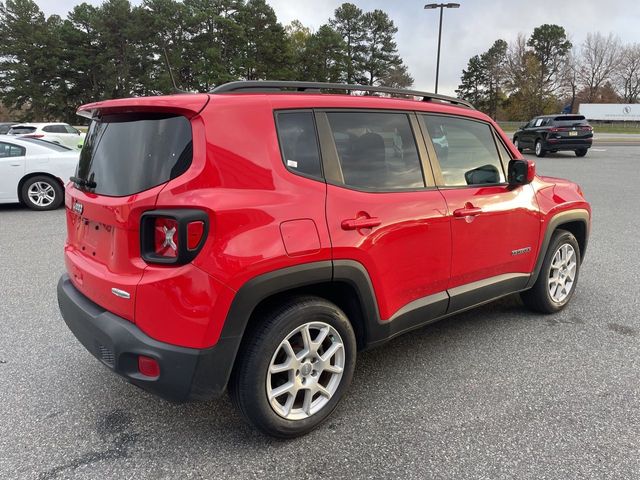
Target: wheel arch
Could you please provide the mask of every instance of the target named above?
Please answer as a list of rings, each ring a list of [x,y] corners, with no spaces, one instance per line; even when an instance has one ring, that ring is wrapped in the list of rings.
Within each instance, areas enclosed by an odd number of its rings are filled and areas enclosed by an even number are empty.
[[[233,345],[231,358],[227,365],[219,367],[228,369],[222,377],[225,385],[213,386],[218,388],[226,386],[231,376],[244,341],[259,323],[262,315],[286,299],[296,296],[304,296],[313,295],[327,300],[335,304],[345,312],[354,330],[359,350],[366,348],[377,339],[373,337],[382,334],[375,327],[378,323],[379,317],[378,310],[371,282],[365,268],[358,262],[345,260],[315,262],[288,267],[260,275],[250,280],[237,291],[227,315],[220,338],[232,340]]]
[[[22,187],[28,180],[37,176],[45,176],[50,178],[56,181],[60,185],[64,193],[64,182],[59,178],[57,176],[47,172],[42,172],[36,171],[38,172],[30,172],[23,176],[18,183],[17,188],[17,195],[20,203],[23,203],[22,194]]]
[[[576,237],[580,250],[580,254],[581,262],[584,258],[588,242],[590,223],[590,213],[585,209],[577,209],[560,212],[556,214],[548,221],[533,273],[528,283],[527,288],[532,287],[535,283],[539,274],[553,234],[556,230],[561,229],[569,231]]]

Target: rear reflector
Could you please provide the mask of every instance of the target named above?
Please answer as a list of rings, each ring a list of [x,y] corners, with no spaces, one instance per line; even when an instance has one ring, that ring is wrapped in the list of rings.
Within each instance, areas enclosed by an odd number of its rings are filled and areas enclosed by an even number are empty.
[[[204,221],[196,221],[190,222],[187,226],[187,246],[188,250],[195,250],[198,246],[204,234]]]
[[[138,358],[138,369],[141,374],[148,377],[159,377],[160,373],[160,367],[156,359],[141,355]]]

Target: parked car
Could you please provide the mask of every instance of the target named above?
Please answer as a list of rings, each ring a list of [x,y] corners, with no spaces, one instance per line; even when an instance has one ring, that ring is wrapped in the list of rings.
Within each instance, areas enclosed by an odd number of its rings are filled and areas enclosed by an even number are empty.
[[[58,300],[64,321],[82,344],[107,367],[148,391],[176,401],[213,398],[227,389],[242,415],[261,430],[277,437],[293,437],[310,431],[330,415],[351,384],[357,351],[379,345],[402,333],[517,291],[528,307],[549,314],[563,309],[574,294],[589,235],[591,209],[578,185],[566,180],[535,175],[535,163],[524,159],[494,121],[462,100],[426,93],[385,88],[301,82],[234,82],[217,87],[211,93],[103,101],[82,106],[78,113],[92,119],[76,176],[67,191],[66,272],[58,282]],[[413,97],[409,99],[319,93],[328,90],[356,90]]]
[[[16,125],[16,123],[14,122],[3,122],[1,123],[0,124],[0,135],[4,135],[8,133],[12,126]]]
[[[17,135],[22,137],[43,139],[48,141],[66,146],[73,149],[78,149],[78,145],[82,144],[84,134],[74,127],[64,123],[24,123],[15,125],[7,132],[11,135]]]
[[[79,159],[79,152],[66,147],[37,139],[0,135],[0,203],[14,203],[19,202],[34,210],[51,210],[57,208],[64,202],[64,185],[74,173]]]
[[[547,152],[574,151],[576,156],[581,157],[585,156],[588,150],[592,146],[593,130],[583,115],[549,115],[536,117],[517,131],[513,137],[513,143],[521,153],[526,149],[533,149],[537,157],[544,157]]]

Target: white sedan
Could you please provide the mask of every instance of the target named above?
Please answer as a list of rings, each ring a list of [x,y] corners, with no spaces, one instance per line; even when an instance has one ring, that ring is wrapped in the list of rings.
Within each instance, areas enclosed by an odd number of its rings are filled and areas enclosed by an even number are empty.
[[[0,135],[0,203],[14,203],[19,202],[34,210],[51,210],[59,207],[64,202],[64,186],[75,172],[78,163],[80,152],[66,147],[37,139],[29,138],[20,138],[8,135]]]
[[[85,134],[81,132],[77,129],[65,123],[23,123],[12,126],[7,134],[19,136],[22,138],[35,138],[63,145],[73,149],[78,149],[83,142]]]

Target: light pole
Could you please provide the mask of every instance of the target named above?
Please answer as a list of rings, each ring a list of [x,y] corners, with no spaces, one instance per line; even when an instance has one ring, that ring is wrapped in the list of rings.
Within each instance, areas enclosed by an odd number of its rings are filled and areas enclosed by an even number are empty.
[[[459,8],[461,4],[455,3],[442,3],[438,4],[432,3],[434,4],[426,4],[423,9],[433,9],[440,8],[439,31],[438,39],[437,60],[436,72],[435,85],[435,93],[438,93],[438,84],[439,70],[440,56],[441,38],[442,28],[443,12],[444,8]]]

